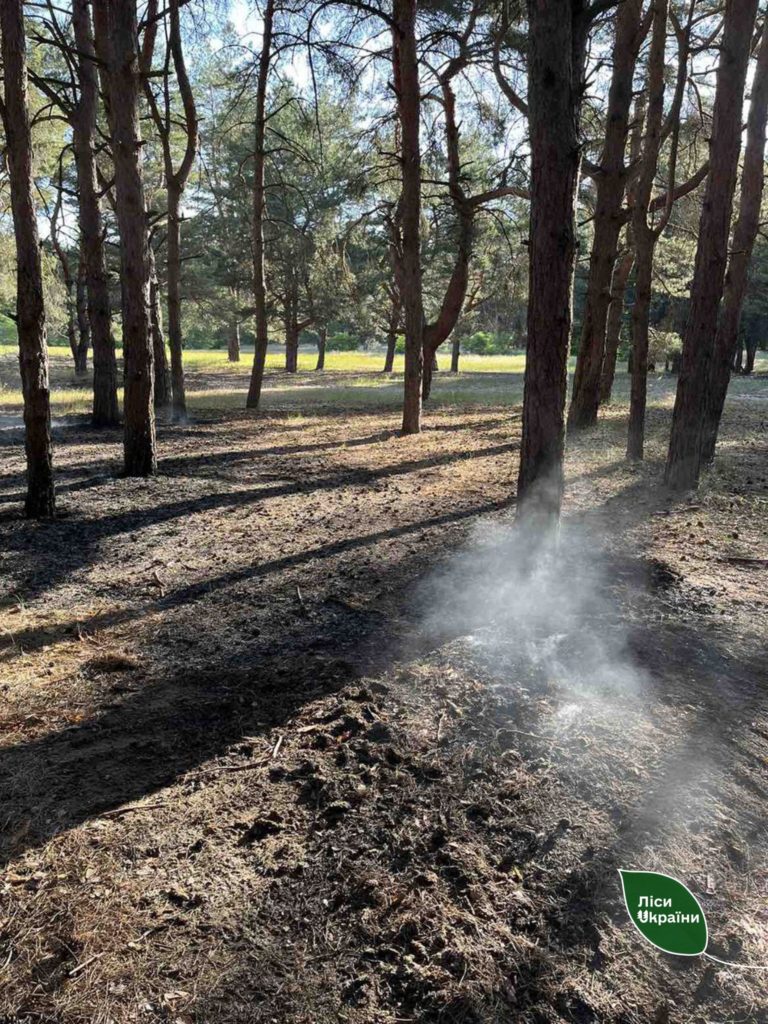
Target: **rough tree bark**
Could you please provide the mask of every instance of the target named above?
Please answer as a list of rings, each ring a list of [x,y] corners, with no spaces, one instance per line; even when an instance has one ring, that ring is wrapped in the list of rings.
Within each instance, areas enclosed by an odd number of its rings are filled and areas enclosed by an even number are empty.
[[[34,518],[53,516],[55,509],[55,502],[50,429],[50,402],[45,315],[38,230],[33,200],[32,147],[27,100],[27,72],[23,6],[21,0],[3,0],[0,4],[0,27],[4,92],[1,111],[4,127],[17,260],[17,284],[16,317],[24,408],[27,473],[26,514]]]
[[[246,404],[247,408],[258,408],[260,400],[268,342],[267,305],[265,271],[264,227],[266,214],[265,163],[266,94],[272,50],[272,38],[275,8],[274,0],[266,0],[264,12],[262,41],[257,78],[254,132],[254,156],[253,213],[252,236],[254,309],[256,334],[253,366]]]
[[[404,434],[419,433],[420,427],[422,398],[424,317],[422,287],[420,222],[421,203],[420,93],[416,39],[416,20],[417,0],[393,0],[393,74],[401,141],[401,191],[397,214],[399,229],[398,288],[404,312],[405,344],[405,368],[402,430]]]
[[[142,166],[142,145],[139,117],[140,74],[135,0],[111,0],[108,4],[98,4],[107,16],[96,19],[97,33],[106,28],[108,36],[98,42],[98,52],[108,54],[109,116],[115,177],[115,203],[120,239],[124,373],[124,469],[127,476],[147,476],[156,471],[156,445],[153,397],[153,356],[149,296],[150,284],[150,267]]]
[[[739,214],[734,228],[730,259],[724,285],[723,302],[717,329],[704,409],[701,446],[701,461],[705,466],[713,459],[732,366],[737,352],[741,314],[747,288],[750,261],[759,226],[764,182],[764,157],[768,111],[768,22],[764,22],[754,78],[752,83],[746,142],[741,181]]]
[[[564,415],[567,380],[567,364],[572,315],[572,287],[575,253],[575,204],[581,153],[578,126],[583,88],[586,42],[589,20],[583,0],[529,0],[528,99],[532,170],[527,358],[526,362],[521,456],[518,483],[518,520],[548,529],[558,524],[563,492]]]
[[[88,310],[93,358],[93,395],[92,422],[95,427],[110,427],[119,425],[119,412],[117,394],[117,364],[111,325],[111,306],[103,240],[104,234],[97,179],[95,149],[98,103],[98,76],[95,61],[95,47],[88,0],[72,0],[72,22],[77,53],[77,67],[79,98],[73,122],[73,141],[78,187],[78,216],[81,248],[85,270]]]
[[[756,0],[731,0],[726,6],[723,37],[719,56],[708,174],[701,216],[688,320],[684,334],[682,357],[664,482],[674,490],[685,490],[697,486],[700,472],[703,411],[710,371],[719,304],[723,289],[733,197],[737,175],[742,123],[741,113],[746,75],[757,5]]]
[[[569,427],[578,428],[590,426],[596,422],[599,403],[601,373],[605,348],[606,324],[611,295],[611,286],[620,232],[625,219],[622,207],[627,173],[624,158],[632,96],[633,77],[641,38],[642,0],[622,0],[617,9],[613,58],[613,70],[607,105],[605,138],[596,179],[596,197],[593,238],[582,328],[568,419]]]

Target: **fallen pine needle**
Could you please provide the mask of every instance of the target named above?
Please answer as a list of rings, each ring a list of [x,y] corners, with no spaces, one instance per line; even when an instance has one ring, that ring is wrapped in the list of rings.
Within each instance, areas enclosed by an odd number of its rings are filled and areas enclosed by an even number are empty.
[[[102,953],[96,953],[84,960],[69,972],[68,976],[71,978],[75,976],[96,960],[102,956]]]
[[[99,817],[118,817],[128,813],[140,812],[157,809],[167,806],[166,802],[159,803],[132,805],[125,807],[109,810],[102,813]]]

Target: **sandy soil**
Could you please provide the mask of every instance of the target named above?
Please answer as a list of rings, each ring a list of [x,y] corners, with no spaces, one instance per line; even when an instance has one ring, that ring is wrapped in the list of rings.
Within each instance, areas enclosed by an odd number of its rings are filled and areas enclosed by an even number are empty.
[[[257,417],[213,412],[184,427],[162,427],[160,474],[150,482],[119,479],[120,438],[74,426],[57,430],[61,516],[51,524],[27,524],[18,515],[22,452],[12,431],[2,447],[2,574],[7,590],[0,615],[0,821],[0,1021],[393,1023],[768,1021],[768,974],[655,953],[632,928],[621,900],[617,867],[663,870],[688,884],[705,907],[715,956],[768,967],[766,830],[768,533],[767,401],[732,400],[718,463],[694,498],[671,499],[658,484],[669,408],[652,409],[649,458],[640,469],[624,464],[622,408],[569,446],[568,505],[560,561],[547,575],[533,577],[509,528],[514,509],[520,410],[442,408],[419,437],[400,438],[393,412]]]

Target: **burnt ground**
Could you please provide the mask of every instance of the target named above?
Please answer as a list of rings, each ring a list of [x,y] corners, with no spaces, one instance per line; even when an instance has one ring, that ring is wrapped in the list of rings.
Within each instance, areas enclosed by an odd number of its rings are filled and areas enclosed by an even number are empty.
[[[742,964],[768,966],[767,758],[768,465],[765,380],[729,404],[721,456],[696,496],[673,499],[659,486],[670,407],[652,408],[650,456],[640,469],[623,463],[623,408],[569,445],[567,515],[557,563],[542,570],[529,544],[511,534],[520,422],[514,407],[445,407],[427,416],[423,435],[401,439],[392,410],[348,413],[325,407],[302,415],[201,411],[191,425],[160,428],[160,474],[149,482],[119,479],[120,437],[74,423],[57,428],[60,516],[54,523],[30,524],[19,517],[22,451],[14,431],[4,434],[0,506],[4,595],[0,621],[0,852],[0,1022],[241,1022],[387,1024],[398,1022],[768,1022],[768,974],[663,954],[644,943],[626,917],[616,868],[663,870],[689,885],[706,910],[713,955]]]

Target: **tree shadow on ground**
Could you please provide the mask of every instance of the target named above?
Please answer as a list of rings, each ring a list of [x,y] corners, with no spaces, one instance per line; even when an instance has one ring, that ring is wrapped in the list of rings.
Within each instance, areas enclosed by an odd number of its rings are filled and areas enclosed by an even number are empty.
[[[163,504],[90,518],[64,518],[36,528],[34,524],[24,523],[6,539],[6,550],[11,556],[5,571],[20,580],[15,589],[26,600],[32,600],[51,590],[68,577],[93,562],[101,545],[110,538],[181,519],[199,513],[231,508],[249,508],[276,498],[371,485],[379,481],[462,462],[512,452],[518,447],[517,441],[474,449],[440,454],[420,459],[407,459],[371,469],[355,468],[328,473],[314,473],[307,467],[291,467],[290,457],[278,479],[289,482],[270,483],[245,489],[227,489]]]

